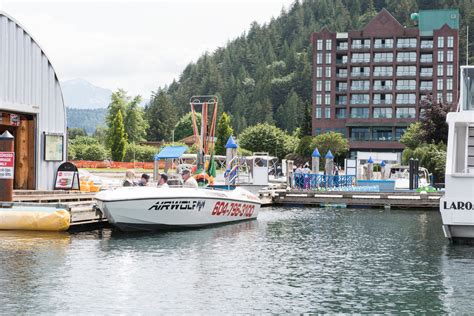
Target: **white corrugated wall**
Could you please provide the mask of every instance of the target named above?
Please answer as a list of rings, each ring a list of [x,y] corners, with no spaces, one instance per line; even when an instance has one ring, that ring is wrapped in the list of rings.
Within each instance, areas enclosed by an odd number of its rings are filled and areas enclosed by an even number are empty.
[[[36,189],[41,190],[52,189],[56,170],[60,162],[45,162],[44,157],[44,133],[60,133],[64,135],[64,159],[66,159],[66,143],[67,139],[66,116],[61,88],[55,72],[47,57],[39,46],[17,22],[4,13],[0,12],[0,109],[24,113],[36,114],[37,119],[36,134]]]

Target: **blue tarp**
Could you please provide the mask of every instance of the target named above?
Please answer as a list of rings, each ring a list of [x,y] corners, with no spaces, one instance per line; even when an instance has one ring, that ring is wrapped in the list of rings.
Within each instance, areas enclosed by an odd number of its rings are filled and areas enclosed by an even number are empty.
[[[185,146],[167,146],[162,149],[156,156],[155,154],[155,160],[166,159],[172,159],[181,157],[187,149],[187,147]]]

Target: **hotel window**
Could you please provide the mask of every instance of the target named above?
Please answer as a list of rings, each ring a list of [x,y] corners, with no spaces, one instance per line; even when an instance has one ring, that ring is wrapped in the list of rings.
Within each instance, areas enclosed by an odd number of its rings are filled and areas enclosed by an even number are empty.
[[[452,36],[448,36],[447,39],[447,47],[449,48],[453,48],[454,46],[454,37]]]
[[[420,86],[420,90],[432,90],[433,86],[433,82],[431,81],[421,81]]]
[[[426,63],[430,63],[432,62],[432,58],[433,58],[432,54],[421,54],[420,62]]]
[[[397,62],[416,62],[417,58],[416,56],[416,52],[400,52],[398,53],[397,54]]]
[[[396,104],[416,104],[416,94],[397,94],[396,97]]]
[[[416,76],[416,66],[397,66],[396,71],[396,75],[399,76]]]
[[[331,77],[331,67],[329,66],[330,67],[326,67],[325,72],[326,79],[327,79]]]
[[[415,38],[399,38],[397,41],[397,48],[416,48],[417,44],[417,39]]]
[[[321,134],[322,129],[320,128],[316,128],[315,130],[315,134],[316,136]]]
[[[396,118],[416,118],[416,109],[414,108],[397,108],[396,111]]]
[[[353,104],[369,104],[369,94],[352,94],[351,97],[350,103]]]
[[[322,81],[320,80],[316,80],[316,91],[322,91]]]
[[[453,90],[453,80],[452,78],[448,78],[446,81],[446,90],[451,91]]]
[[[431,40],[422,40],[420,46],[423,49],[432,49],[433,47],[433,41]]]
[[[438,62],[443,62],[444,60],[444,51],[438,51]]]
[[[437,76],[443,76],[443,72],[444,66],[442,65],[438,65],[437,68]]]
[[[331,82],[330,80],[326,80],[325,85],[325,91],[327,92],[331,91]]]
[[[393,72],[393,67],[391,66],[385,66],[383,67],[374,67],[374,71],[373,75],[376,76],[392,76]]]
[[[318,107],[316,107],[315,110],[315,118],[319,119],[322,118],[322,108]]]
[[[320,94],[316,94],[316,96],[315,100],[316,106],[320,106],[322,103],[322,95]]]
[[[318,78],[322,77],[322,67],[318,66],[317,68],[316,66],[316,77],[318,77]]]
[[[326,50],[331,50],[332,48],[332,41],[331,39],[327,39],[326,42]]]
[[[393,103],[392,94],[374,94],[373,104],[391,104]]]
[[[369,108],[351,108],[351,118],[369,118]]]
[[[352,48],[355,49],[366,48],[370,48],[370,39],[355,39],[353,40],[352,41]]]
[[[446,94],[446,102],[448,103],[452,103],[453,101],[453,94],[450,92]]]
[[[446,75],[449,76],[453,76],[453,66],[452,64],[448,64],[447,66],[447,70]]]
[[[392,62],[393,60],[393,53],[375,53],[374,56],[374,62]]]
[[[318,64],[322,64],[322,53],[317,53],[316,56],[316,63]]]
[[[373,109],[373,118],[392,118],[392,108],[387,108],[377,107]]]
[[[329,52],[330,53],[326,53],[326,61],[325,59],[326,64],[331,64],[331,53]]]
[[[347,96],[338,96],[336,101],[337,105],[346,105],[347,101]]]
[[[351,132],[351,137],[349,137],[353,140],[360,140],[358,141],[370,140],[370,133],[369,128],[352,128],[350,134]]]
[[[397,90],[415,90],[416,88],[416,80],[397,80],[396,87]]]
[[[374,48],[393,48],[393,39],[375,39],[374,44]]]
[[[372,133],[372,140],[385,141],[391,141],[392,139],[392,132],[391,128],[373,128]]]
[[[344,108],[336,108],[336,118],[339,119],[345,119],[346,117],[346,109]]]
[[[421,68],[420,76],[424,76],[427,77],[425,76],[431,77],[433,74],[433,68]]]
[[[319,39],[318,41],[317,39],[317,50],[322,50],[323,48],[323,40]]]
[[[370,74],[370,67],[351,67],[351,76],[369,76]]]
[[[351,62],[370,62],[370,53],[353,53],[351,58]]]
[[[392,80],[375,80],[374,83],[373,89],[376,90],[391,90],[392,88],[393,83]]]
[[[331,95],[329,94],[325,94],[325,105],[328,106],[331,104]]]
[[[443,84],[443,79],[438,79],[437,82],[437,90],[442,90],[444,89]]]
[[[444,46],[444,37],[438,37],[438,43],[437,47],[439,48],[443,48]]]
[[[351,85],[351,89],[354,90],[369,90],[370,86],[370,81],[368,80],[354,80],[356,81],[352,81]]]
[[[331,108],[326,108],[325,111],[325,117],[326,119],[330,119],[331,115]]]
[[[453,62],[453,52],[452,50],[448,50],[447,53],[447,62]]]
[[[339,82],[336,88],[336,91],[347,91],[347,82]]]

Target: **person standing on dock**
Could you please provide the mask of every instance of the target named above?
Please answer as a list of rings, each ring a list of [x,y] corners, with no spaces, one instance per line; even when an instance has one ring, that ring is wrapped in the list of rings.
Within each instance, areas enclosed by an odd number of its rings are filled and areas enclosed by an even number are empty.
[[[190,188],[198,188],[198,184],[195,178],[191,176],[190,171],[186,169],[184,170],[183,170],[181,174],[183,179],[183,187]]]

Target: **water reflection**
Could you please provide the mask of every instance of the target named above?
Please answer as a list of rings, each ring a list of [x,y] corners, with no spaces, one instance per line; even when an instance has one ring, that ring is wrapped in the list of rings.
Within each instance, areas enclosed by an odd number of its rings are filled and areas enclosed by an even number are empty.
[[[470,311],[470,298],[474,293],[474,279],[470,273],[474,263],[474,247],[449,245],[443,237],[439,212],[430,211],[390,211],[370,209],[273,208],[262,211],[257,220],[205,229],[158,233],[124,234],[108,229],[85,233],[44,235],[28,235],[0,232],[0,297],[8,303],[0,306],[0,312],[89,313],[236,313],[349,313],[462,313]]]

